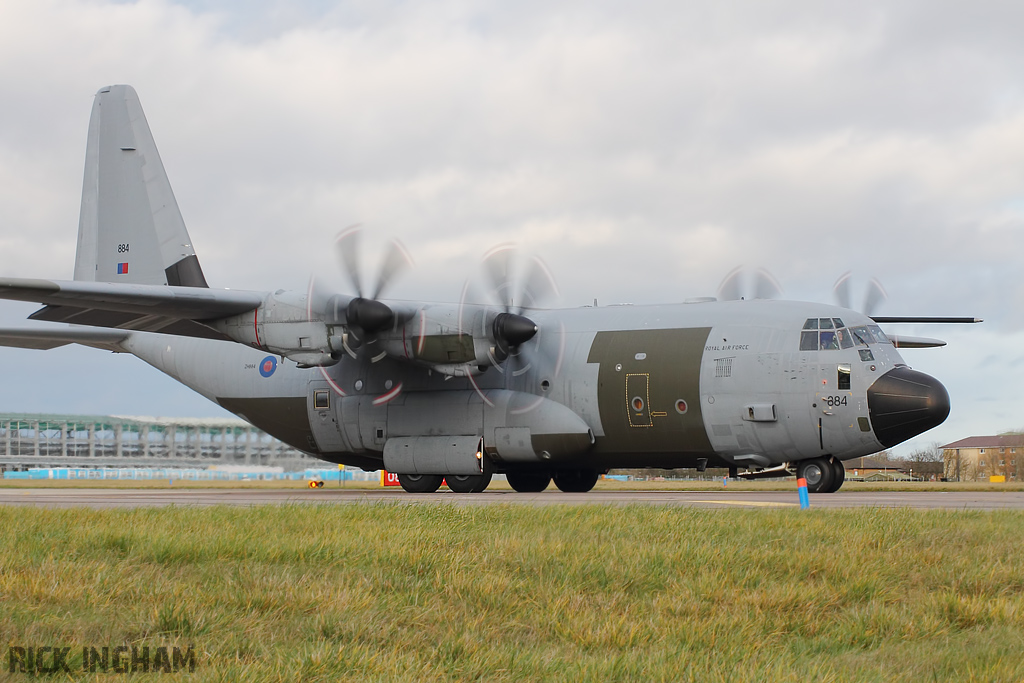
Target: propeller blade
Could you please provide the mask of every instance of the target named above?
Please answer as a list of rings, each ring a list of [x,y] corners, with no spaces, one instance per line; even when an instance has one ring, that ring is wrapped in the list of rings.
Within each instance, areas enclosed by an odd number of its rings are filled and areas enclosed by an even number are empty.
[[[517,307],[517,312],[521,313],[527,308],[536,306],[545,301],[558,296],[558,289],[553,276],[544,262],[538,257],[532,257],[520,287],[519,305]]]
[[[738,266],[728,273],[719,285],[717,292],[717,299],[724,301],[731,301],[743,299],[742,290],[742,278],[744,271],[744,266]]]
[[[781,284],[764,268],[751,270],[743,266],[739,266],[728,273],[719,286],[717,293],[717,299],[724,301],[733,301],[747,299],[772,299],[778,297],[782,292]]]
[[[483,267],[488,279],[492,294],[503,307],[506,312],[510,312],[515,294],[511,270],[515,246],[510,244],[504,244],[493,248],[484,255]]]
[[[768,271],[762,268],[753,272],[753,298],[758,299],[774,299],[781,295],[782,291],[781,285],[778,282]]]
[[[376,299],[380,298],[397,275],[413,266],[412,258],[399,240],[390,240],[389,248],[381,267],[376,286],[371,298]]]
[[[851,309],[850,279],[853,273],[849,271],[840,276],[833,287],[833,293],[836,304],[841,307],[847,309]]]
[[[362,231],[359,226],[353,226],[339,233],[335,241],[335,250],[341,270],[348,278],[354,290],[358,297],[363,297],[359,261],[359,249]]]
[[[877,278],[873,278],[868,285],[862,312],[869,317],[874,313],[878,306],[888,298],[887,293]]]

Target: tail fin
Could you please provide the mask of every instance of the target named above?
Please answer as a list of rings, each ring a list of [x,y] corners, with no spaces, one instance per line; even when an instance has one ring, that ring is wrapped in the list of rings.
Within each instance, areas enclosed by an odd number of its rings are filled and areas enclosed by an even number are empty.
[[[114,85],[100,89],[96,95],[90,120],[74,280],[200,287],[208,286],[180,213],[136,92],[129,85]]]

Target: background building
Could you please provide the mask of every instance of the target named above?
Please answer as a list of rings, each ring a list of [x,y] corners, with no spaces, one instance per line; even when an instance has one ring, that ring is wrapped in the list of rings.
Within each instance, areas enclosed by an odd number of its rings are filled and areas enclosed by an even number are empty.
[[[39,467],[171,467],[203,468],[214,466],[260,466],[283,467],[285,471],[301,471],[311,467],[335,467],[302,453],[241,420],[213,418],[169,418],[19,414],[0,414],[1,469],[6,470]]]
[[[1009,434],[994,436],[973,436],[941,446],[943,453],[944,476],[950,481],[965,481],[986,480],[991,476],[1004,475],[1007,480],[1016,479],[1018,472],[1024,472],[1024,434]]]

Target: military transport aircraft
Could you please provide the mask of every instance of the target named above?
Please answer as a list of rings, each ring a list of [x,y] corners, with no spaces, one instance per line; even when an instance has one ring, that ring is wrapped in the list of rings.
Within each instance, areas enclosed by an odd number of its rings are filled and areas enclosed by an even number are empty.
[[[74,280],[0,279],[0,298],[41,303],[32,327],[0,329],[0,345],[48,349],[72,343],[134,355],[297,449],[331,462],[395,473],[408,492],[435,492],[445,478],[452,491],[467,493],[486,489],[494,472],[503,472],[516,492],[537,492],[554,482],[563,492],[587,492],[610,467],[727,468],[757,477],[794,473],[806,479],[811,492],[835,492],[845,480],[842,461],[891,447],[943,422],[949,411],[948,394],[938,380],[909,368],[875,319],[847,307],[790,301],[726,297],[663,305],[543,309],[538,304],[553,286],[539,259],[525,261],[516,285],[514,252],[500,247],[485,256],[483,274],[493,302],[475,303],[468,286],[457,304],[383,300],[383,290],[407,258],[402,248],[393,245],[373,291],[364,290],[359,275],[358,230],[343,232],[337,245],[354,292],[333,294],[314,284],[305,291],[241,291],[209,288],[179,210],[136,93],[124,84],[98,91],[90,120]],[[901,345],[934,346],[941,341],[904,338]],[[925,320],[890,317],[889,322]]]

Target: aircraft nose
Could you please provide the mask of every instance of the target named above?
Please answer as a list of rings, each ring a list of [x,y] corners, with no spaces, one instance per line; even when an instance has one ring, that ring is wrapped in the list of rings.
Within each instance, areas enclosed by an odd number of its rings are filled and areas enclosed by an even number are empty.
[[[887,448],[897,445],[942,423],[948,415],[950,408],[948,392],[941,383],[929,375],[901,366],[886,372],[869,387],[867,394],[870,422],[878,441]]]

